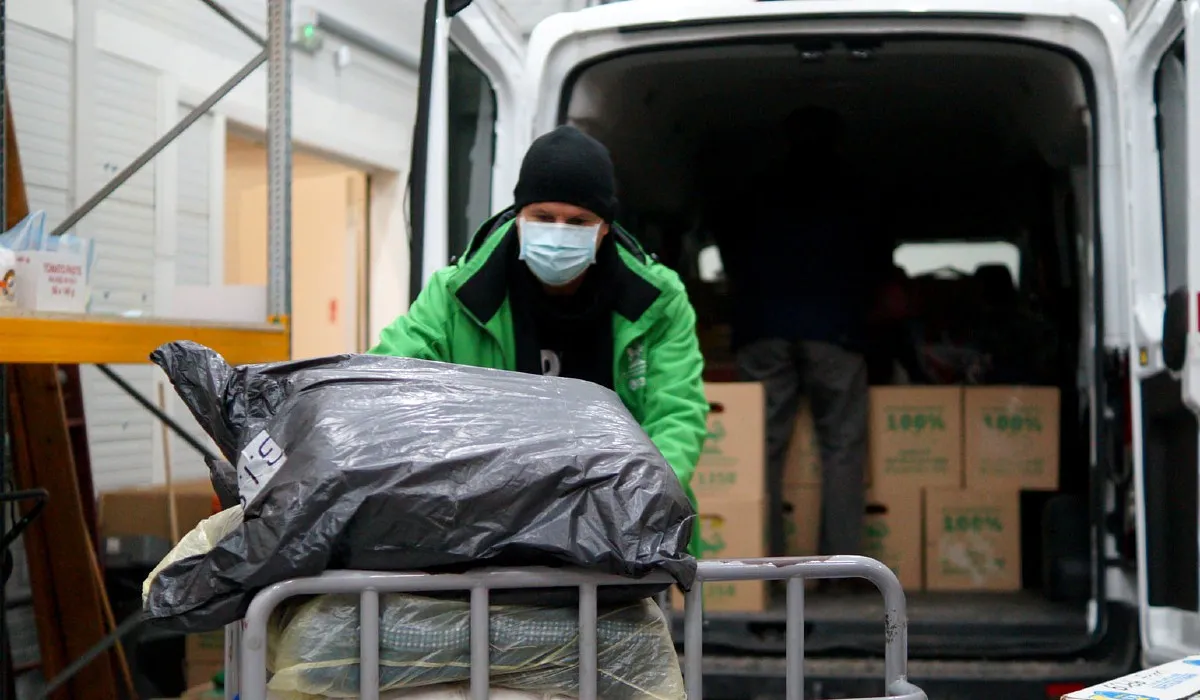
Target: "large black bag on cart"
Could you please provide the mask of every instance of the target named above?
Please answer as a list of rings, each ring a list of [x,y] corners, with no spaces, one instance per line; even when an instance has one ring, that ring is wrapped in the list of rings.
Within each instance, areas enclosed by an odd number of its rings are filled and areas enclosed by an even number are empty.
[[[663,570],[686,589],[694,582],[696,563],[686,552],[696,514],[670,467],[614,393],[591,383],[400,358],[348,354],[309,360],[231,367],[215,352],[193,342],[166,343],[152,354],[194,416],[237,469],[239,491],[244,502],[244,523],[205,555],[188,557],[167,567],[153,582],[145,605],[149,616],[169,628],[190,632],[212,630],[242,617],[254,592],[277,581],[334,569],[439,571],[485,566],[569,565],[635,578]],[[611,603],[654,595],[666,586],[631,582],[630,586],[600,589],[603,602]]]

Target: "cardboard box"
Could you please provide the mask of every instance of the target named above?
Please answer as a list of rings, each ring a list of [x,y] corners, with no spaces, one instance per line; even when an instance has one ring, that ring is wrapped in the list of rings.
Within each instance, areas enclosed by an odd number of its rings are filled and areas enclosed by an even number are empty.
[[[1018,491],[980,491],[953,489],[927,489],[925,495],[926,588],[932,591],[988,590],[993,591],[1008,591],[1021,589],[1020,514]]]
[[[206,682],[201,684],[191,687],[180,696],[179,700],[223,700],[225,696],[223,690],[217,690],[211,682]]]
[[[169,540],[171,533],[167,491],[164,485],[131,488],[102,492],[99,497],[99,518],[102,537],[153,535]],[[214,492],[208,480],[178,482],[174,483],[178,531],[180,538],[188,533],[202,520],[212,515]]]
[[[1059,482],[1060,394],[1056,387],[968,387],[964,393],[965,451],[966,488],[973,489],[1057,490]]]
[[[12,308],[17,306],[16,291],[16,269],[17,259],[15,253],[7,248],[0,247],[0,308]]]
[[[224,629],[210,632],[186,635],[185,644],[185,658],[191,663],[215,663],[219,665],[223,663],[225,647],[224,642]]]
[[[818,486],[821,482],[822,473],[819,444],[810,405],[807,399],[801,399],[793,432],[789,445],[784,468],[783,482],[786,487],[801,486]]]
[[[783,500],[785,539],[788,556],[813,556],[818,555],[820,522],[822,513],[821,492],[819,486],[794,486],[785,488]]]
[[[224,629],[203,633],[187,635],[185,641],[185,655],[186,683],[188,688],[210,682],[213,676],[223,669],[225,656]]]
[[[962,487],[962,390],[958,387],[889,387],[872,387],[870,394],[869,442],[870,484],[888,487]]]
[[[766,553],[766,504],[761,500],[700,499],[701,540],[700,559],[762,558]],[[711,612],[755,612],[765,610],[767,605],[766,584],[761,581],[740,581],[736,582],[712,582],[704,584],[704,610]],[[672,606],[678,610],[684,610],[684,600],[678,589],[673,589]]]
[[[223,669],[223,663],[216,663],[206,662],[196,663],[189,661],[185,664],[185,685],[190,688],[207,685],[211,688],[213,677]]]
[[[868,491],[866,513],[864,519],[863,554],[887,565],[897,576],[905,590],[921,590],[924,582],[923,511],[923,490],[905,486],[888,488],[876,487]]]
[[[708,423],[708,433],[691,485],[696,496],[729,500],[760,501],[765,497],[765,409],[763,387],[757,383],[718,383],[704,385],[710,408]]]
[[[1135,672],[1126,676],[1062,696],[1063,700],[1090,700],[1094,698],[1111,698],[1115,700],[1186,700],[1200,695],[1200,656],[1192,656]]]
[[[65,251],[40,251],[23,250],[16,253],[15,294],[17,305],[26,310],[49,312],[85,313],[90,293],[90,284],[87,255]]]

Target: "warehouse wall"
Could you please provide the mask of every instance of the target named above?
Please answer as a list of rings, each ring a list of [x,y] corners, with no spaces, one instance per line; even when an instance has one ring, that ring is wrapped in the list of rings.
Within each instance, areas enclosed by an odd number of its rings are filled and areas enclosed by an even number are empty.
[[[46,210],[52,227],[252,57],[259,47],[196,0],[12,0],[8,1],[8,73],[17,133],[32,207]],[[224,277],[224,156],[226,128],[266,129],[266,67],[262,67],[77,227],[78,233],[97,239],[98,258],[93,278],[93,310],[106,313],[169,315],[176,284],[219,284]],[[416,91],[415,73],[350,45],[350,64],[338,69],[332,55],[343,42],[329,39],[317,55],[294,53],[293,130],[295,141],[371,172],[371,334],[405,308],[408,264],[402,201]],[[163,480],[162,435],[156,422],[91,368],[85,368],[85,396],[95,482],[100,489]],[[419,49],[421,3],[366,0],[311,0],[304,3],[412,54]],[[265,35],[265,1],[228,0],[223,4]],[[154,398],[157,370],[145,365],[118,368],[132,382]],[[172,464],[175,478],[204,474],[203,464],[191,455]]]

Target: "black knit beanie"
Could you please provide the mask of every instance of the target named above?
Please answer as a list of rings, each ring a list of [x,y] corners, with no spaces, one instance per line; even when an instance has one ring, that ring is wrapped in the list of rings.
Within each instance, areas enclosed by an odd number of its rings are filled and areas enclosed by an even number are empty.
[[[615,190],[614,167],[607,148],[597,140],[571,126],[562,126],[537,138],[528,149],[521,165],[518,181],[514,191],[514,204],[518,210],[530,204],[548,202],[559,202],[574,205],[588,210],[610,223],[616,215],[617,201]]]

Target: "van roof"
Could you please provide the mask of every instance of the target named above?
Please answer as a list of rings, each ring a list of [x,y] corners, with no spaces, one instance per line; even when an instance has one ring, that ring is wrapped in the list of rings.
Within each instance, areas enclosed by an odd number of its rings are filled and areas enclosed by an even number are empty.
[[[1011,19],[1035,17],[1077,20],[1100,29],[1111,40],[1117,26],[1122,33],[1130,20],[1126,13],[1144,10],[1156,0],[616,0],[574,11],[553,14],[537,24],[529,36],[526,56],[533,65],[541,65],[561,42],[580,36],[614,31],[633,32],[682,30],[704,26],[711,30],[713,25],[800,18],[807,16],[886,16],[891,18],[934,19],[948,15]]]
[[[555,25],[568,22],[581,30],[594,30],[721,19],[733,20],[799,14],[924,14],[949,12],[998,16],[1028,14],[1029,4],[1007,0],[866,0],[690,0],[686,2],[657,0],[602,0],[599,4],[573,11],[552,15],[540,24]],[[1133,17],[1155,0],[1043,0],[1035,5],[1037,14],[1053,16],[1093,16],[1116,9]]]

